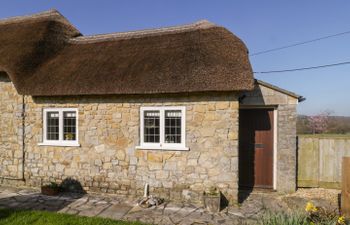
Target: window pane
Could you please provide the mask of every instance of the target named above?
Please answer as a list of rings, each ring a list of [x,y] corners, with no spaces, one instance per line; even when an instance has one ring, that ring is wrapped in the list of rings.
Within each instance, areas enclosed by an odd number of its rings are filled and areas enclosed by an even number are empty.
[[[181,143],[181,120],[182,114],[181,110],[168,110],[170,111],[165,111],[165,143]]]
[[[64,140],[76,140],[76,113],[74,112],[64,112],[63,115],[63,123],[64,137],[63,135]]]
[[[144,111],[144,142],[147,143],[159,143],[160,141],[160,115],[159,111]]]
[[[57,112],[48,112],[47,115],[47,140],[59,140],[59,113]]]

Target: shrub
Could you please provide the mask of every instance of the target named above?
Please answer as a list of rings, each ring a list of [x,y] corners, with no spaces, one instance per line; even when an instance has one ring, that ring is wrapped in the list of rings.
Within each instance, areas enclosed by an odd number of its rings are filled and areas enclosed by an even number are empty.
[[[342,225],[346,224],[345,221],[342,223],[338,223],[341,221],[338,219],[338,215],[334,212],[329,212],[323,208],[319,207],[316,207],[313,203],[309,202],[306,205],[305,210],[307,214],[308,222],[309,220],[310,224],[329,225],[341,224]]]
[[[264,225],[310,225],[310,223],[308,220],[307,216],[302,214],[289,214],[291,215],[284,213],[266,213],[268,214],[264,215],[261,221],[261,224]]]
[[[58,184],[54,182],[50,182],[50,184],[44,185],[42,186],[45,187],[53,189],[58,190],[60,189],[60,186]]]
[[[346,220],[343,216],[339,216],[334,212],[329,212],[324,209],[320,207],[316,207],[313,203],[309,202],[306,204],[305,211],[307,213],[294,213],[290,214],[284,213],[268,213],[263,216],[261,222],[262,225],[344,225],[348,224]]]

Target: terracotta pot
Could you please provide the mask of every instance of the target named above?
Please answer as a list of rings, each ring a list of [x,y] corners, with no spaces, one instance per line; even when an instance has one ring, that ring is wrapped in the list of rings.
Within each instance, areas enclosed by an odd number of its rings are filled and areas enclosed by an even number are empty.
[[[42,186],[41,188],[41,192],[43,195],[54,196],[58,195],[59,193],[59,189],[50,187]]]
[[[210,212],[220,212],[221,206],[221,195],[220,193],[217,195],[212,195],[204,194],[203,199],[204,205],[206,209]]]

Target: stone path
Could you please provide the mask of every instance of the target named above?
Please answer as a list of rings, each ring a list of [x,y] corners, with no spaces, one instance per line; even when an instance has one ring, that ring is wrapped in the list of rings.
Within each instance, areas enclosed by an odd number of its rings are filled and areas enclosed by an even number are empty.
[[[304,205],[308,199],[304,199],[300,197],[288,196],[282,196],[275,193],[253,193],[239,206],[229,207],[218,213],[210,213],[200,206],[187,203],[182,203],[166,202],[159,206],[146,209],[140,208],[137,204],[137,200],[127,198],[114,195],[86,194],[88,195],[71,194],[65,193],[55,197],[41,195],[37,190],[31,189],[19,189],[0,186],[0,208],[13,208],[22,209],[45,210],[85,216],[96,216],[110,218],[118,220],[139,221],[150,224],[169,225],[175,224],[179,225],[240,224],[256,224],[260,216],[268,210],[275,211],[284,211],[296,210]]]

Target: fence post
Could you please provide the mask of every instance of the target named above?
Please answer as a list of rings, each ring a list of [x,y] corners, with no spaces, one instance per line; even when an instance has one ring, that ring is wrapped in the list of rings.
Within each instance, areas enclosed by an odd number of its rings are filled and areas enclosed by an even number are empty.
[[[341,202],[341,210],[343,215],[347,217],[350,217],[350,157],[343,157],[342,164],[342,183]]]

